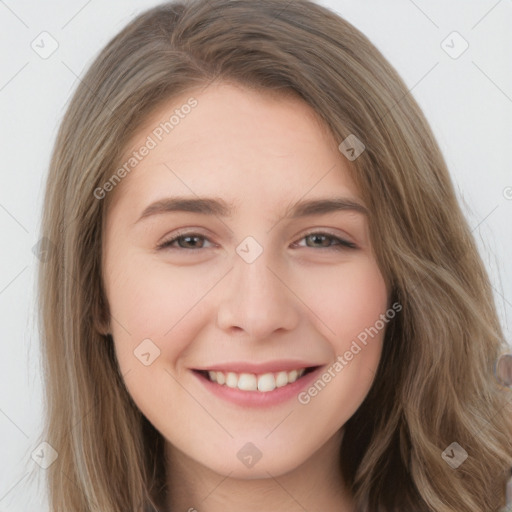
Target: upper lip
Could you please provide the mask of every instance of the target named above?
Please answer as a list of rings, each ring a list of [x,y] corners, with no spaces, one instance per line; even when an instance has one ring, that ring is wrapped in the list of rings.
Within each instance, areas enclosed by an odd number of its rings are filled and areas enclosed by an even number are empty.
[[[278,360],[264,363],[254,363],[238,361],[229,362],[214,364],[198,368],[194,368],[194,370],[207,371],[214,371],[240,373],[249,373],[256,374],[275,373],[283,371],[299,370],[303,368],[308,368],[315,367],[320,365],[309,362],[298,360]]]

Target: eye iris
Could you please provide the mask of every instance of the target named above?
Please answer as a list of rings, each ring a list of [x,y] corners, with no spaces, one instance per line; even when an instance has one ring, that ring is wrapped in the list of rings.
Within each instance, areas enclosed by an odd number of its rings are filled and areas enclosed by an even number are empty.
[[[320,244],[320,245],[324,247],[329,247],[330,245],[330,237],[326,235],[318,234],[312,234],[307,236],[307,238],[311,240],[317,240],[321,238],[323,238],[323,241],[326,243]]]
[[[189,244],[189,241],[192,239],[201,239],[201,237],[200,236],[192,235],[184,235],[180,237],[179,236],[178,242],[180,246],[182,245],[181,242],[185,241],[185,244]],[[193,244],[192,242],[191,246],[193,247],[197,247],[197,244]],[[185,245],[186,248],[191,247],[186,245]]]

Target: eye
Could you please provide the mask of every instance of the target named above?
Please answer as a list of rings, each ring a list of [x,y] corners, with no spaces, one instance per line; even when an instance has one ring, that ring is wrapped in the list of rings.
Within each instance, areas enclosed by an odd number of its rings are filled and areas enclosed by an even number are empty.
[[[306,247],[315,248],[315,245],[308,245],[307,243],[308,239],[314,243],[318,242],[322,245],[316,245],[317,248],[326,249],[338,250],[349,249],[355,249],[358,247],[353,243],[333,235],[325,232],[310,232],[305,235],[301,240],[306,240]],[[332,240],[335,244],[331,244]]]
[[[206,237],[197,233],[189,232],[191,233],[180,233],[172,238],[164,241],[157,246],[157,249],[163,249],[167,248],[178,249],[190,249],[194,250],[203,248],[203,244],[197,242],[197,240],[208,240]],[[176,242],[178,242],[178,247],[172,245]]]

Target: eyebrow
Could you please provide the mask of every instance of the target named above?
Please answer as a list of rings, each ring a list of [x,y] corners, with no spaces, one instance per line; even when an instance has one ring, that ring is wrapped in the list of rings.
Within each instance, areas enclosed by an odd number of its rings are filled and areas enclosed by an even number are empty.
[[[221,199],[215,198],[201,197],[197,198],[180,196],[181,197],[171,197],[159,200],[146,207],[139,218],[136,223],[153,215],[174,212],[189,212],[222,217],[231,217],[236,210],[233,204],[228,203]],[[324,198],[301,201],[292,204],[285,218],[298,218],[325,214],[338,211],[352,211],[366,215],[368,215],[368,210],[361,204],[351,199],[342,197],[334,197],[332,198]]]

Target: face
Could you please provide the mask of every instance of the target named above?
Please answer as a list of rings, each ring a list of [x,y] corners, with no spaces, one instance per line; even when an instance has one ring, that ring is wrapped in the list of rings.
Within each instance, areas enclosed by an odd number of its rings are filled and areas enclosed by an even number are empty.
[[[120,367],[127,389],[140,409],[176,452],[216,472],[242,478],[284,474],[298,467],[343,433],[342,427],[362,403],[371,386],[380,359],[389,294],[372,250],[365,207],[349,174],[348,162],[311,108],[295,97],[276,97],[224,83],[193,91],[161,107],[139,130],[127,154],[146,153],[115,188],[106,220],[103,259],[105,287],[111,313],[110,326]],[[172,128],[164,124],[179,109]]]

